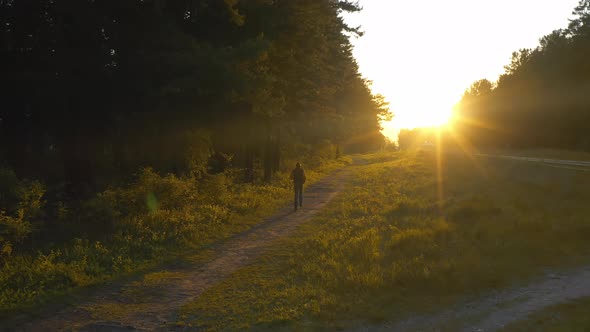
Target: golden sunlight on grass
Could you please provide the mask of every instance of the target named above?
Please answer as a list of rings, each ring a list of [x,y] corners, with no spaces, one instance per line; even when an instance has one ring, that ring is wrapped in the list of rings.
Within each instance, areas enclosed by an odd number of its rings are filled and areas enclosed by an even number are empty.
[[[437,153],[434,149],[410,150],[399,153],[361,158],[368,164],[356,167],[350,184],[315,220],[303,225],[298,235],[283,241],[255,264],[238,272],[183,308],[181,316],[183,324],[208,330],[239,329],[274,330],[331,330],[363,324],[402,319],[410,312],[427,312],[452,305],[462,297],[509,286],[517,280],[526,280],[548,268],[576,265],[590,250],[586,235],[590,225],[586,217],[590,211],[587,204],[589,177],[582,173],[559,171],[539,165],[493,160],[480,161],[477,165],[462,153]]]

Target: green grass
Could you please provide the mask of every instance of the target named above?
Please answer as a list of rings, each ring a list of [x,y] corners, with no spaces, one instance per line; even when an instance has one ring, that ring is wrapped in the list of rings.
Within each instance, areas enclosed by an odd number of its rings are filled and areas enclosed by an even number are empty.
[[[231,179],[231,175],[222,174],[201,179],[176,177],[172,175],[162,176],[148,170],[143,171],[136,182],[126,187],[109,189],[86,203],[81,211],[84,215],[71,218],[85,218],[97,224],[104,223],[99,229],[113,228],[112,233],[103,241],[78,238],[68,242],[51,245],[49,250],[35,253],[14,251],[10,256],[0,256],[0,318],[42,310],[46,303],[65,302],[87,295],[84,289],[114,279],[155,269],[164,264],[192,264],[205,260],[208,246],[261,223],[264,219],[292,199],[289,169],[285,168],[270,184],[241,184]],[[306,170],[309,185],[328,173],[351,162],[350,156],[336,161],[316,158],[314,166]],[[81,289],[79,296],[73,293]]]
[[[253,265],[240,270],[183,308],[180,323],[206,330],[227,330],[250,329],[265,330],[334,329],[401,319],[417,312],[429,312],[448,306],[467,296],[510,285],[516,280],[525,280],[547,269],[575,265],[589,253],[590,209],[588,205],[590,178],[586,173],[502,160],[489,160],[449,155],[442,163],[441,180],[437,180],[437,160],[430,151],[397,153],[366,158],[372,164],[357,166],[344,192],[313,220],[303,225],[296,236],[277,243],[276,248]]]
[[[586,332],[590,331],[590,317],[588,314],[590,311],[590,298],[583,298],[578,300],[552,306],[531,315],[526,320],[506,326],[503,330],[507,332],[528,331],[559,332],[563,331],[574,332]]]

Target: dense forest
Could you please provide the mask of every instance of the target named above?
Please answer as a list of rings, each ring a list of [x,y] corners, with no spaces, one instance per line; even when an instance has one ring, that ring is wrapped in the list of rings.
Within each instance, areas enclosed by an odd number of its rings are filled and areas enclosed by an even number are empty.
[[[99,188],[116,175],[125,175],[146,164],[165,172],[186,172],[210,157],[211,151],[235,155],[237,165],[248,169],[260,154],[274,155],[265,162],[267,177],[271,174],[279,152],[297,144],[314,144],[324,140],[360,149],[380,144],[378,116],[386,112],[382,100],[374,98],[358,72],[347,35],[359,34],[358,30],[345,25],[339,15],[340,11],[358,11],[358,7],[349,1],[195,0],[114,1],[22,0],[0,2],[2,94],[1,148],[3,161],[22,176],[65,181],[73,194],[80,195],[86,187]]]
[[[344,153],[376,149],[384,143],[379,121],[391,116],[382,97],[372,95],[367,81],[360,76],[349,39],[363,35],[359,29],[345,25],[341,13],[361,10],[354,1],[333,0],[0,0],[0,265],[0,307],[5,308],[33,300],[47,292],[93,282],[159,256],[164,248],[201,239],[201,244],[229,232],[224,222],[256,214],[267,202],[280,196],[290,197],[285,172],[298,159],[311,169]]]
[[[464,95],[456,111],[455,130],[462,135],[464,139],[479,147],[524,148],[536,147],[581,150],[590,151],[590,0],[581,0],[573,12],[573,16],[567,29],[556,30],[540,39],[539,46],[533,49],[522,49],[513,53],[511,62],[505,66],[505,72],[495,83],[485,79],[474,82]]]

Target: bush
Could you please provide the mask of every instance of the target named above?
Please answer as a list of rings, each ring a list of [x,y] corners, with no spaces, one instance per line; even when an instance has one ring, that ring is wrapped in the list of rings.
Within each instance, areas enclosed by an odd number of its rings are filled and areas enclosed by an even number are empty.
[[[45,203],[43,197],[45,193],[45,189],[43,185],[37,181],[19,180],[12,170],[4,169],[0,169],[0,258],[5,258],[11,254],[15,248],[15,245],[23,242],[32,232],[34,227],[39,228],[42,222],[43,213],[42,209]]]
[[[137,173],[133,182],[126,186],[108,188],[87,201],[63,203],[58,197],[50,207],[56,210],[51,216],[59,222],[61,243],[52,234],[49,238],[56,243],[45,241],[37,254],[30,252],[13,253],[13,246],[29,236],[44,216],[42,212],[44,188],[37,182],[19,181],[13,172],[3,170],[0,174],[0,187],[13,189],[1,191],[0,238],[0,253],[2,257],[0,273],[0,310],[14,309],[36,303],[73,288],[91,284],[125,273],[158,263],[170,256],[171,251],[189,248],[198,249],[217,240],[247,229],[256,224],[291,197],[289,174],[292,164],[289,169],[278,173],[271,183],[258,184],[239,184],[231,170],[216,174],[208,174],[199,166],[184,175],[161,175],[151,168],[143,168]],[[308,169],[311,182],[320,175],[312,169]],[[336,162],[330,162],[327,169],[338,166]]]

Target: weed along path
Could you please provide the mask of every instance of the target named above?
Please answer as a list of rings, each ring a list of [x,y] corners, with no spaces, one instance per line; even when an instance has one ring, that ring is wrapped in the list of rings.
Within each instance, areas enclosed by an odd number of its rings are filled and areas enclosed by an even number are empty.
[[[85,302],[39,319],[7,329],[17,331],[58,331],[62,330],[93,331],[167,331],[176,329],[169,323],[175,321],[177,310],[184,304],[200,295],[203,291],[221,281],[235,271],[249,264],[267,249],[275,240],[290,235],[299,225],[313,216],[325,206],[341,189],[349,174],[350,166],[334,173],[305,189],[303,208],[294,213],[291,204],[251,230],[237,235],[211,249],[205,262],[193,266],[148,273],[138,280],[110,289],[103,289],[100,295]]]

